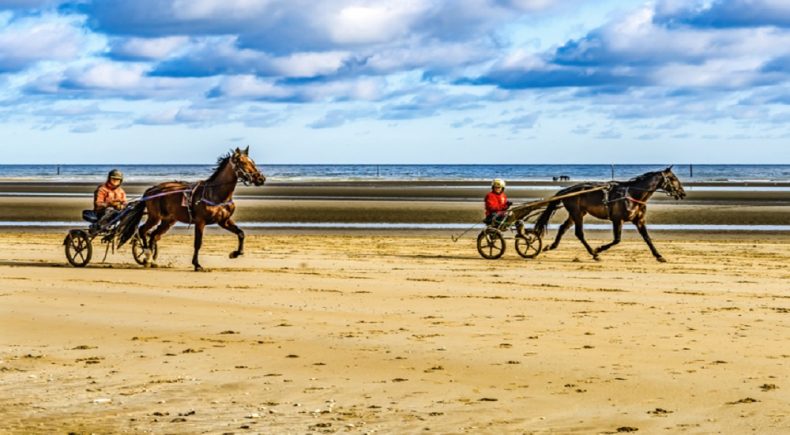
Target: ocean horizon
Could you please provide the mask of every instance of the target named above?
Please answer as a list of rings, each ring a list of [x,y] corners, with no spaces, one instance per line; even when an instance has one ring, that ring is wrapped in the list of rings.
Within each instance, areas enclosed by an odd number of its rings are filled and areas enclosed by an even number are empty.
[[[503,178],[509,181],[553,181],[554,177],[567,176],[573,181],[627,179],[646,172],[663,169],[667,165],[653,164],[526,164],[520,165],[498,164],[272,164],[258,166],[270,181],[290,182],[307,181],[436,181],[440,180],[463,181],[486,180],[493,178]],[[207,178],[213,171],[215,165],[205,164],[61,164],[2,164],[0,168],[0,180],[14,181],[79,182],[101,182],[109,170],[117,168],[125,173],[127,182],[151,182],[177,179],[196,180]],[[776,182],[790,181],[790,164],[683,164],[674,166],[673,170],[681,180],[705,182],[745,182],[749,181]]]

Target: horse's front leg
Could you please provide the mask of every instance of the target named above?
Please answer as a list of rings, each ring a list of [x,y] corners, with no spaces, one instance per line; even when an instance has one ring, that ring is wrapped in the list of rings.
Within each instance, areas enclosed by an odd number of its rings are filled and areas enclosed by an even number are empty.
[[[195,222],[194,250],[192,262],[195,271],[202,271],[204,270],[199,263],[198,258],[199,250],[201,249],[202,243],[203,233],[206,225],[203,220]]]
[[[228,218],[226,221],[219,223],[221,227],[237,235],[238,239],[238,249],[230,253],[229,256],[232,260],[244,254],[244,243],[245,235],[244,231],[239,228],[232,219]]]
[[[662,262],[666,262],[666,260],[657,250],[654,246],[651,239],[649,235],[646,227],[644,218],[642,217],[632,222],[636,225],[638,231],[643,238],[646,243],[657,261]]]
[[[600,253],[611,248],[611,247],[620,243],[623,224],[623,221],[617,219],[612,221],[613,227],[613,232],[614,238],[612,242],[601,246],[595,249],[595,254]]]

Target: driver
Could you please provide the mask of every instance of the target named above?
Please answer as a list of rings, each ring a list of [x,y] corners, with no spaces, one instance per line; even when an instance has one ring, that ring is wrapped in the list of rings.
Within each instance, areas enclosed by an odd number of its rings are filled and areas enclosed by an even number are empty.
[[[122,210],[126,207],[127,203],[126,193],[121,186],[123,179],[123,175],[121,171],[117,169],[113,169],[108,175],[106,182],[96,188],[94,195],[94,210],[99,218],[102,225],[107,223]]]
[[[506,211],[512,204],[512,202],[508,201],[506,194],[504,192],[506,184],[504,180],[497,178],[492,181],[491,190],[485,197],[485,217],[484,221],[487,225],[491,225],[495,223],[500,223],[506,216]]]

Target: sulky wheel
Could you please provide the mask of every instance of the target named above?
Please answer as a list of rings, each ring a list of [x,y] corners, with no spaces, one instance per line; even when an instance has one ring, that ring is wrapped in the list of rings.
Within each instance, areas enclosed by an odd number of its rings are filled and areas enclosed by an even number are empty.
[[[68,261],[73,267],[84,267],[90,262],[92,255],[92,248],[91,239],[84,230],[72,230],[66,237],[63,243],[65,247],[65,254]]]
[[[515,247],[518,254],[524,258],[534,258],[538,256],[542,249],[542,242],[539,234],[532,230],[526,230],[515,237]]]
[[[482,257],[486,259],[498,259],[505,253],[505,242],[503,236],[498,230],[490,228],[485,228],[479,235],[477,239],[477,250]]]
[[[133,257],[136,263],[140,265],[145,265],[147,258],[145,249],[143,245],[142,240],[139,235],[135,235],[132,239],[131,249]],[[157,246],[154,244],[153,253],[151,256],[152,260],[156,258],[158,251]]]

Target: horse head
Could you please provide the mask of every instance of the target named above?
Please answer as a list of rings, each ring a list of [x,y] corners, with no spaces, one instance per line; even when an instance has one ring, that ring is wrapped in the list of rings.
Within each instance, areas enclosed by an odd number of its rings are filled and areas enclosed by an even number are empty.
[[[253,159],[249,158],[249,146],[243,150],[236,148],[231,155],[231,163],[232,163],[237,177],[246,185],[252,184],[256,186],[261,186],[265,183],[266,179],[257,167]]]
[[[686,193],[680,181],[677,177],[672,171],[672,166],[668,166],[665,170],[661,171],[661,174],[663,178],[662,183],[659,188],[667,192],[667,194],[673,197],[677,200],[685,198]]]

